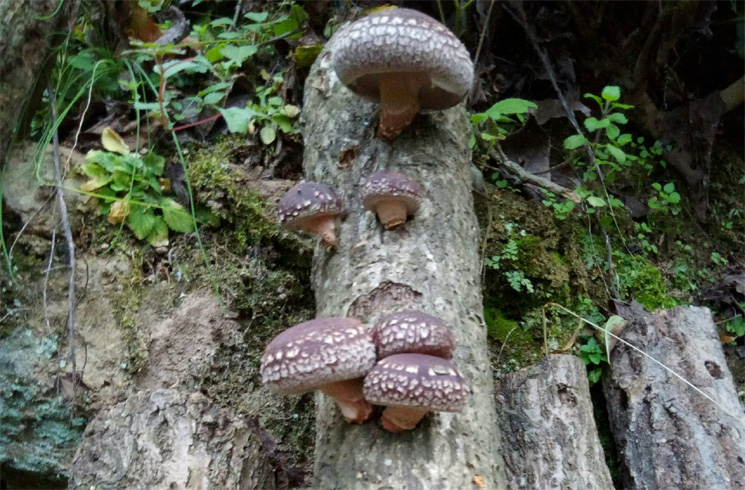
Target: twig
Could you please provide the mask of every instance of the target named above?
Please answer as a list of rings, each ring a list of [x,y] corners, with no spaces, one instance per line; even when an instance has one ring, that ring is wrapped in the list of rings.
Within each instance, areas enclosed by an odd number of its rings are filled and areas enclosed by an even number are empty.
[[[575,191],[568,189],[555,183],[548,179],[539,176],[527,171],[517,163],[510,160],[504,153],[498,145],[496,147],[489,150],[489,156],[496,162],[505,169],[525,181],[543,188],[555,194],[558,194],[576,203],[581,202],[581,199]]]
[[[52,333],[52,329],[48,314],[47,305],[47,299],[48,283],[54,257],[56,242],[56,226],[52,231],[51,247],[49,261],[45,273],[42,294],[43,303],[42,304],[44,318],[50,334]]]
[[[605,241],[607,255],[608,267],[609,282],[610,284],[609,288],[611,295],[611,299],[616,300],[621,300],[620,296],[616,282],[616,276],[614,264],[612,258],[612,248],[609,236],[606,230],[601,225],[601,228]]]
[[[55,130],[53,136],[53,150],[55,179],[57,187],[56,192],[59,207],[69,256],[70,275],[68,289],[68,339],[71,359],[72,373],[72,402],[70,412],[70,423],[74,419],[76,396],[77,375],[75,349],[75,247],[69,222],[66,204],[64,198],[64,194],[60,162],[59,139],[58,131]],[[55,94],[50,83],[47,88],[52,119],[56,121],[57,117]]]
[[[482,31],[480,35],[478,46],[474,58],[474,66],[478,65],[478,63],[486,33],[488,29],[490,17],[494,6],[497,0],[491,0],[485,19],[484,24]]]

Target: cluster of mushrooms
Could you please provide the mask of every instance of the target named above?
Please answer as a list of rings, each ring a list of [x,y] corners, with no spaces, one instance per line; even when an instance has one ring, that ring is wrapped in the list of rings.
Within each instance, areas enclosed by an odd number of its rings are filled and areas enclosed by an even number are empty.
[[[261,371],[264,384],[280,394],[297,394],[319,390],[335,400],[346,420],[357,423],[368,421],[375,412],[373,405],[386,407],[381,415],[383,427],[393,433],[411,429],[430,411],[461,411],[471,392],[451,361],[456,344],[454,334],[441,320],[423,312],[406,310],[384,316],[370,329],[357,319],[340,317],[319,318],[286,329],[268,345],[262,358]],[[332,62],[340,81],[356,94],[379,103],[381,108],[378,138],[391,141],[408,126],[418,112],[443,110],[460,103],[472,87],[473,66],[466,48],[447,28],[425,14],[410,9],[395,9],[372,14],[348,25],[337,33],[333,41]],[[338,247],[334,223],[346,215],[346,203],[332,186],[316,182],[302,182],[288,191],[278,204],[279,223],[288,228],[317,234],[326,248]],[[376,214],[386,231],[401,226],[416,213],[424,199],[424,190],[415,180],[399,172],[382,171],[369,176],[360,188],[364,206]]]

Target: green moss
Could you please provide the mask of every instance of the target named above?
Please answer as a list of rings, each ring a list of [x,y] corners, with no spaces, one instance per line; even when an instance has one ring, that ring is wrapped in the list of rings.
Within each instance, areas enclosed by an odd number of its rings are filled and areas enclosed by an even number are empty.
[[[634,256],[618,251],[613,251],[613,259],[619,279],[619,291],[623,299],[635,299],[649,310],[664,308],[671,308],[679,303],[676,299],[668,295],[668,289],[660,270],[651,264],[649,260],[641,256]]]

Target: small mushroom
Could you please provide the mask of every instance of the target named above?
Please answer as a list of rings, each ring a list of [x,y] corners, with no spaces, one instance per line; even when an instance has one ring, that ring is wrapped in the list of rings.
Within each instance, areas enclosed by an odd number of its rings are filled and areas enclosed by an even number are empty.
[[[281,199],[278,206],[278,219],[279,223],[289,229],[309,232],[321,236],[321,242],[327,249],[338,245],[335,234],[335,218],[342,216],[346,213],[343,201],[334,189],[326,184],[311,182],[301,182],[290,189]]]
[[[451,330],[438,318],[419,311],[408,310],[387,315],[378,320],[371,330],[373,341],[376,346],[378,359],[401,353],[412,353],[425,354],[446,359],[451,359],[456,346],[455,338]]]
[[[332,54],[332,63],[341,82],[358,95],[380,103],[382,107],[378,136],[392,140],[407,126],[419,111],[439,111],[460,103],[473,86],[474,68],[467,49],[447,28],[429,16],[411,9],[395,9],[376,13],[360,19],[347,26],[337,33]]]
[[[464,407],[470,394],[469,389],[455,367],[450,361],[437,357],[420,354],[396,354],[380,360],[364,379],[364,396],[370,403],[387,406],[382,415],[382,424],[385,429],[392,432],[399,432],[411,429],[430,411],[458,412]]]
[[[407,222],[407,216],[413,216],[419,208],[424,195],[422,187],[413,179],[401,173],[390,171],[381,171],[370,176],[360,189],[365,208],[377,214],[385,229],[391,229]]]
[[[319,390],[335,400],[346,420],[359,423],[366,421],[372,413],[372,406],[363,398],[363,377],[375,364],[375,348],[368,330],[363,324],[352,318],[330,317],[320,318],[299,324],[284,331],[271,341],[263,353],[260,371],[264,384],[279,394],[299,394]]]

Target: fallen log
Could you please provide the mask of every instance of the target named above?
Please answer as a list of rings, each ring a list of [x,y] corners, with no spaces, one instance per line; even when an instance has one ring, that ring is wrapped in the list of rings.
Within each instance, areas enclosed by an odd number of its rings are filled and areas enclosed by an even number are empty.
[[[503,440],[503,454],[507,470],[510,489],[556,489],[561,488],[612,489],[613,485],[596,430],[585,365],[578,357],[567,355],[549,355],[541,362],[506,375],[502,379],[497,390],[498,413]]]
[[[618,447],[623,489],[666,490],[719,490],[745,488],[745,419],[710,311],[706,308],[690,307],[676,307],[671,310],[661,310],[631,319],[621,336],[686,379],[717,402],[712,402],[658,364],[622,343],[617,344],[611,355],[612,370],[603,376],[603,385],[612,429]]]

